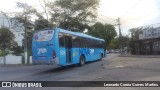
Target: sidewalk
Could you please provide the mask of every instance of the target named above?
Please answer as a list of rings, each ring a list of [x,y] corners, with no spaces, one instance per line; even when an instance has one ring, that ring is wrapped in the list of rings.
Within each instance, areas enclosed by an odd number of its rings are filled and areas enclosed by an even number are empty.
[[[141,58],[160,58],[160,55],[119,55],[119,57],[128,57]]]

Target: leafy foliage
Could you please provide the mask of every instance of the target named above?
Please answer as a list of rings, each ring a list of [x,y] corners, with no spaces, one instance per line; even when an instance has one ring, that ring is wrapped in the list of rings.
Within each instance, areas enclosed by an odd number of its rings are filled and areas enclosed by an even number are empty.
[[[21,55],[19,54],[23,52],[23,50],[21,46],[16,46],[18,47],[14,47],[12,50],[15,52],[13,54],[17,55]]]
[[[120,38],[117,40],[121,41],[122,43],[122,48],[127,47],[129,47],[131,39],[130,37],[126,35],[127,36],[122,36],[121,35],[121,40],[119,40]]]
[[[91,30],[89,30],[88,34],[89,34],[96,37],[104,39],[106,41],[107,45],[111,42],[111,40],[115,38],[117,34],[115,29],[116,28],[109,24],[103,24],[99,22],[97,23],[96,23],[93,25]]]
[[[38,30],[46,28],[49,28],[49,22],[45,19],[39,19],[35,21],[35,28],[33,29]]]
[[[131,35],[132,39],[133,40],[138,40],[139,38],[139,32],[143,29],[141,28],[135,28],[128,30],[130,31],[132,36]]]
[[[16,42],[14,42],[14,38],[15,38],[13,33],[7,28],[0,28],[0,47],[1,49],[10,48],[11,46],[11,42],[14,43]]]
[[[72,31],[76,30],[74,29],[79,27],[77,27],[78,23],[79,25],[83,25],[85,23],[90,23],[94,21],[95,21],[95,20],[97,13],[97,8],[99,4],[99,1],[101,0],[56,0],[55,3],[55,5],[59,8],[60,8],[59,14],[60,12],[61,16],[60,18],[61,18],[59,27],[66,29],[71,29]],[[67,25],[68,22],[73,23],[77,23],[74,25],[75,24],[69,25]]]
[[[32,40],[32,31],[34,27],[34,23],[31,21],[31,17],[36,16],[40,18],[44,18],[42,17],[41,17],[40,13],[37,12],[37,8],[36,10],[33,6],[31,6],[25,3],[17,2],[17,8],[18,6],[21,10],[22,8],[22,12],[19,13],[14,16],[16,17],[14,17],[18,23],[19,24],[20,22],[23,26],[23,29],[20,29],[26,32],[27,47],[29,49],[31,49],[31,46],[32,42],[31,44]],[[24,42],[24,39],[23,42],[23,46],[26,45]],[[25,34],[24,37],[25,39]]]
[[[107,49],[119,49],[119,45],[118,38],[114,38],[114,40],[113,38],[107,47]]]
[[[36,15],[39,19],[35,22],[38,23],[35,27],[37,31],[37,27],[40,26],[40,28],[49,27],[54,27],[52,26],[59,27],[65,29],[67,29],[73,31],[78,31],[82,32],[88,27],[87,24],[92,23],[95,21],[97,14],[97,8],[99,4],[100,0],[56,0],[52,1],[46,0],[40,0],[41,6],[44,11],[43,12],[39,12],[34,8],[24,3],[22,3],[18,2],[17,5],[19,8],[23,8],[24,10],[22,11],[26,13],[23,14],[32,14]],[[47,19],[48,23],[46,24],[44,22],[46,22]],[[47,25],[48,24],[49,22],[49,25]],[[45,26],[42,26],[43,25]]]
[[[109,43],[109,45],[107,46],[108,49],[120,49],[119,45],[121,44],[122,48],[127,47],[129,48],[131,43],[131,38],[128,36],[129,35],[121,36],[121,38],[118,37],[111,40],[111,42]],[[121,40],[120,40],[121,39]],[[121,43],[122,42],[122,43]]]

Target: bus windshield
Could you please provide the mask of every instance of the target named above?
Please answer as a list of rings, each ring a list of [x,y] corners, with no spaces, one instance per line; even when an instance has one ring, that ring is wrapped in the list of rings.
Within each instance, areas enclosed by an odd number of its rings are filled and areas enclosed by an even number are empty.
[[[33,36],[34,40],[35,41],[40,41],[38,42],[46,41],[50,41],[53,37],[54,31],[52,30],[46,30],[42,31],[38,31],[34,33],[34,38]]]

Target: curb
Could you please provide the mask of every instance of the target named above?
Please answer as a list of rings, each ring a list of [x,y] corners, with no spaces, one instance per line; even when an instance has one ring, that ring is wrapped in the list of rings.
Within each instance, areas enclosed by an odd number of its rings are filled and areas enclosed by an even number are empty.
[[[23,64],[9,64],[3,65],[5,64],[0,64],[0,67],[12,67],[25,66],[33,66],[33,64],[25,64],[27,65]]]

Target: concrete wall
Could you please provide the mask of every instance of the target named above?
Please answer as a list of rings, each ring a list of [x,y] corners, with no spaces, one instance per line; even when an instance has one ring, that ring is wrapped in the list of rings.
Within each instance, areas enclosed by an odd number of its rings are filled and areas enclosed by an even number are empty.
[[[11,55],[7,55],[5,58],[6,58],[6,64],[22,64],[22,56],[16,56],[9,54]],[[0,64],[4,64],[4,58],[5,57],[0,57]],[[29,59],[29,63],[32,64],[32,56],[30,56]]]
[[[29,57],[30,63],[31,65],[32,63],[32,56]]]
[[[6,64],[22,64],[22,56],[18,56],[8,55],[5,57],[6,58]],[[4,64],[4,58],[4,57],[0,57],[0,64]]]
[[[0,57],[0,64],[4,64],[4,58],[2,57]]]

